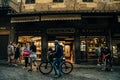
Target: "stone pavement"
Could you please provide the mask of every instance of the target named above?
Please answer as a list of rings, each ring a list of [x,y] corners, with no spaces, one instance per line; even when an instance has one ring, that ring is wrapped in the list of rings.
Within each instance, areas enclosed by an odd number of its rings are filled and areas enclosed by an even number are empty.
[[[114,71],[112,72],[101,71],[100,69],[101,68],[95,65],[82,65],[74,64],[74,68],[72,72],[70,74],[64,75],[63,73],[62,77],[58,78],[54,78],[53,75],[54,77],[54,71],[48,75],[44,75],[42,74],[38,71],[29,72],[21,67],[23,67],[23,65],[19,65],[18,67],[11,67],[7,65],[4,61],[2,61],[4,62],[0,61],[0,80],[120,80],[120,69],[119,65],[118,67],[115,66],[113,67]]]

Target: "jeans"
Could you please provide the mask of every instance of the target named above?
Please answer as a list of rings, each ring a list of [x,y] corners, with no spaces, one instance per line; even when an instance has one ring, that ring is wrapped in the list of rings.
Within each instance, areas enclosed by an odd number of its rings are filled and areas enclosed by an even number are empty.
[[[54,58],[52,65],[55,72],[55,75],[61,75],[61,65],[60,67],[61,62],[61,58]]]

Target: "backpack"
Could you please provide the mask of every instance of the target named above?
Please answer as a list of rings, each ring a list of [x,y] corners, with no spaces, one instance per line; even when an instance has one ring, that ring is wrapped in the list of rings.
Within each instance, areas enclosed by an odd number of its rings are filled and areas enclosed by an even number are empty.
[[[58,51],[56,57],[59,58],[63,57],[63,49],[61,45],[58,45],[57,47]]]

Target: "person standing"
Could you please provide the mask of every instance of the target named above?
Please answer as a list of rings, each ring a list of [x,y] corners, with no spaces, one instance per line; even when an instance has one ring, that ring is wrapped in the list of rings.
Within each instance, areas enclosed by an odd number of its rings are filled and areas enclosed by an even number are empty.
[[[104,55],[105,51],[105,46],[101,46],[101,64],[104,64],[104,60],[105,54]]]
[[[22,45],[21,43],[20,52],[20,61],[22,64],[23,57],[23,53],[26,47],[25,48],[25,43],[23,43]]]
[[[100,66],[101,56],[101,50],[99,46],[100,45],[97,45],[95,51],[95,52],[97,56],[97,66]]]
[[[22,68],[27,69],[29,62],[29,55],[24,55],[24,52],[30,52],[30,44],[28,43],[26,43],[25,48],[23,52],[23,54],[25,62],[25,67]]]
[[[60,68],[61,61],[63,58],[63,50],[61,45],[59,45],[58,40],[55,40],[54,43],[55,47],[55,51],[51,54],[54,54],[53,65],[54,70],[55,72],[55,76],[53,77],[61,77],[62,76],[61,72],[62,74],[61,70],[61,66]]]
[[[15,54],[14,58],[15,62],[15,66],[17,66],[18,62],[18,58],[20,57],[20,46],[19,42],[16,46],[15,50]]]
[[[32,71],[32,63],[33,63],[35,67],[37,65],[36,60],[37,57],[36,52],[36,45],[35,47],[34,42],[31,42],[30,51],[31,51],[30,58],[30,69],[27,71]]]
[[[105,60],[104,62],[105,64],[105,70],[110,71],[112,71],[112,63],[111,50],[107,47],[105,47],[105,54],[104,52],[105,56]]]
[[[11,41],[7,47],[8,59],[8,64],[11,65],[12,65],[12,59],[13,61],[12,57],[14,54],[14,47],[12,42]]]

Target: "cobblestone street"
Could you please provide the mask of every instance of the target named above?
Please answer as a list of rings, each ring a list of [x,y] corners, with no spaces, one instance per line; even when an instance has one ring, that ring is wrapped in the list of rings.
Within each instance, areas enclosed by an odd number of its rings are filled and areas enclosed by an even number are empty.
[[[7,65],[1,65],[0,63],[0,80],[120,80],[120,69],[119,67],[115,67],[113,72],[107,72],[99,70],[99,69],[96,65],[92,66],[88,65],[85,66],[81,65],[77,65],[77,68],[75,64],[74,66],[74,69],[71,74],[65,75],[63,73],[62,77],[58,78],[54,78],[53,75],[54,77],[54,72],[52,72],[52,73],[48,75],[44,75],[39,72],[35,71],[31,72],[27,72],[29,71],[25,70],[22,68],[24,66],[12,67],[11,67]]]

